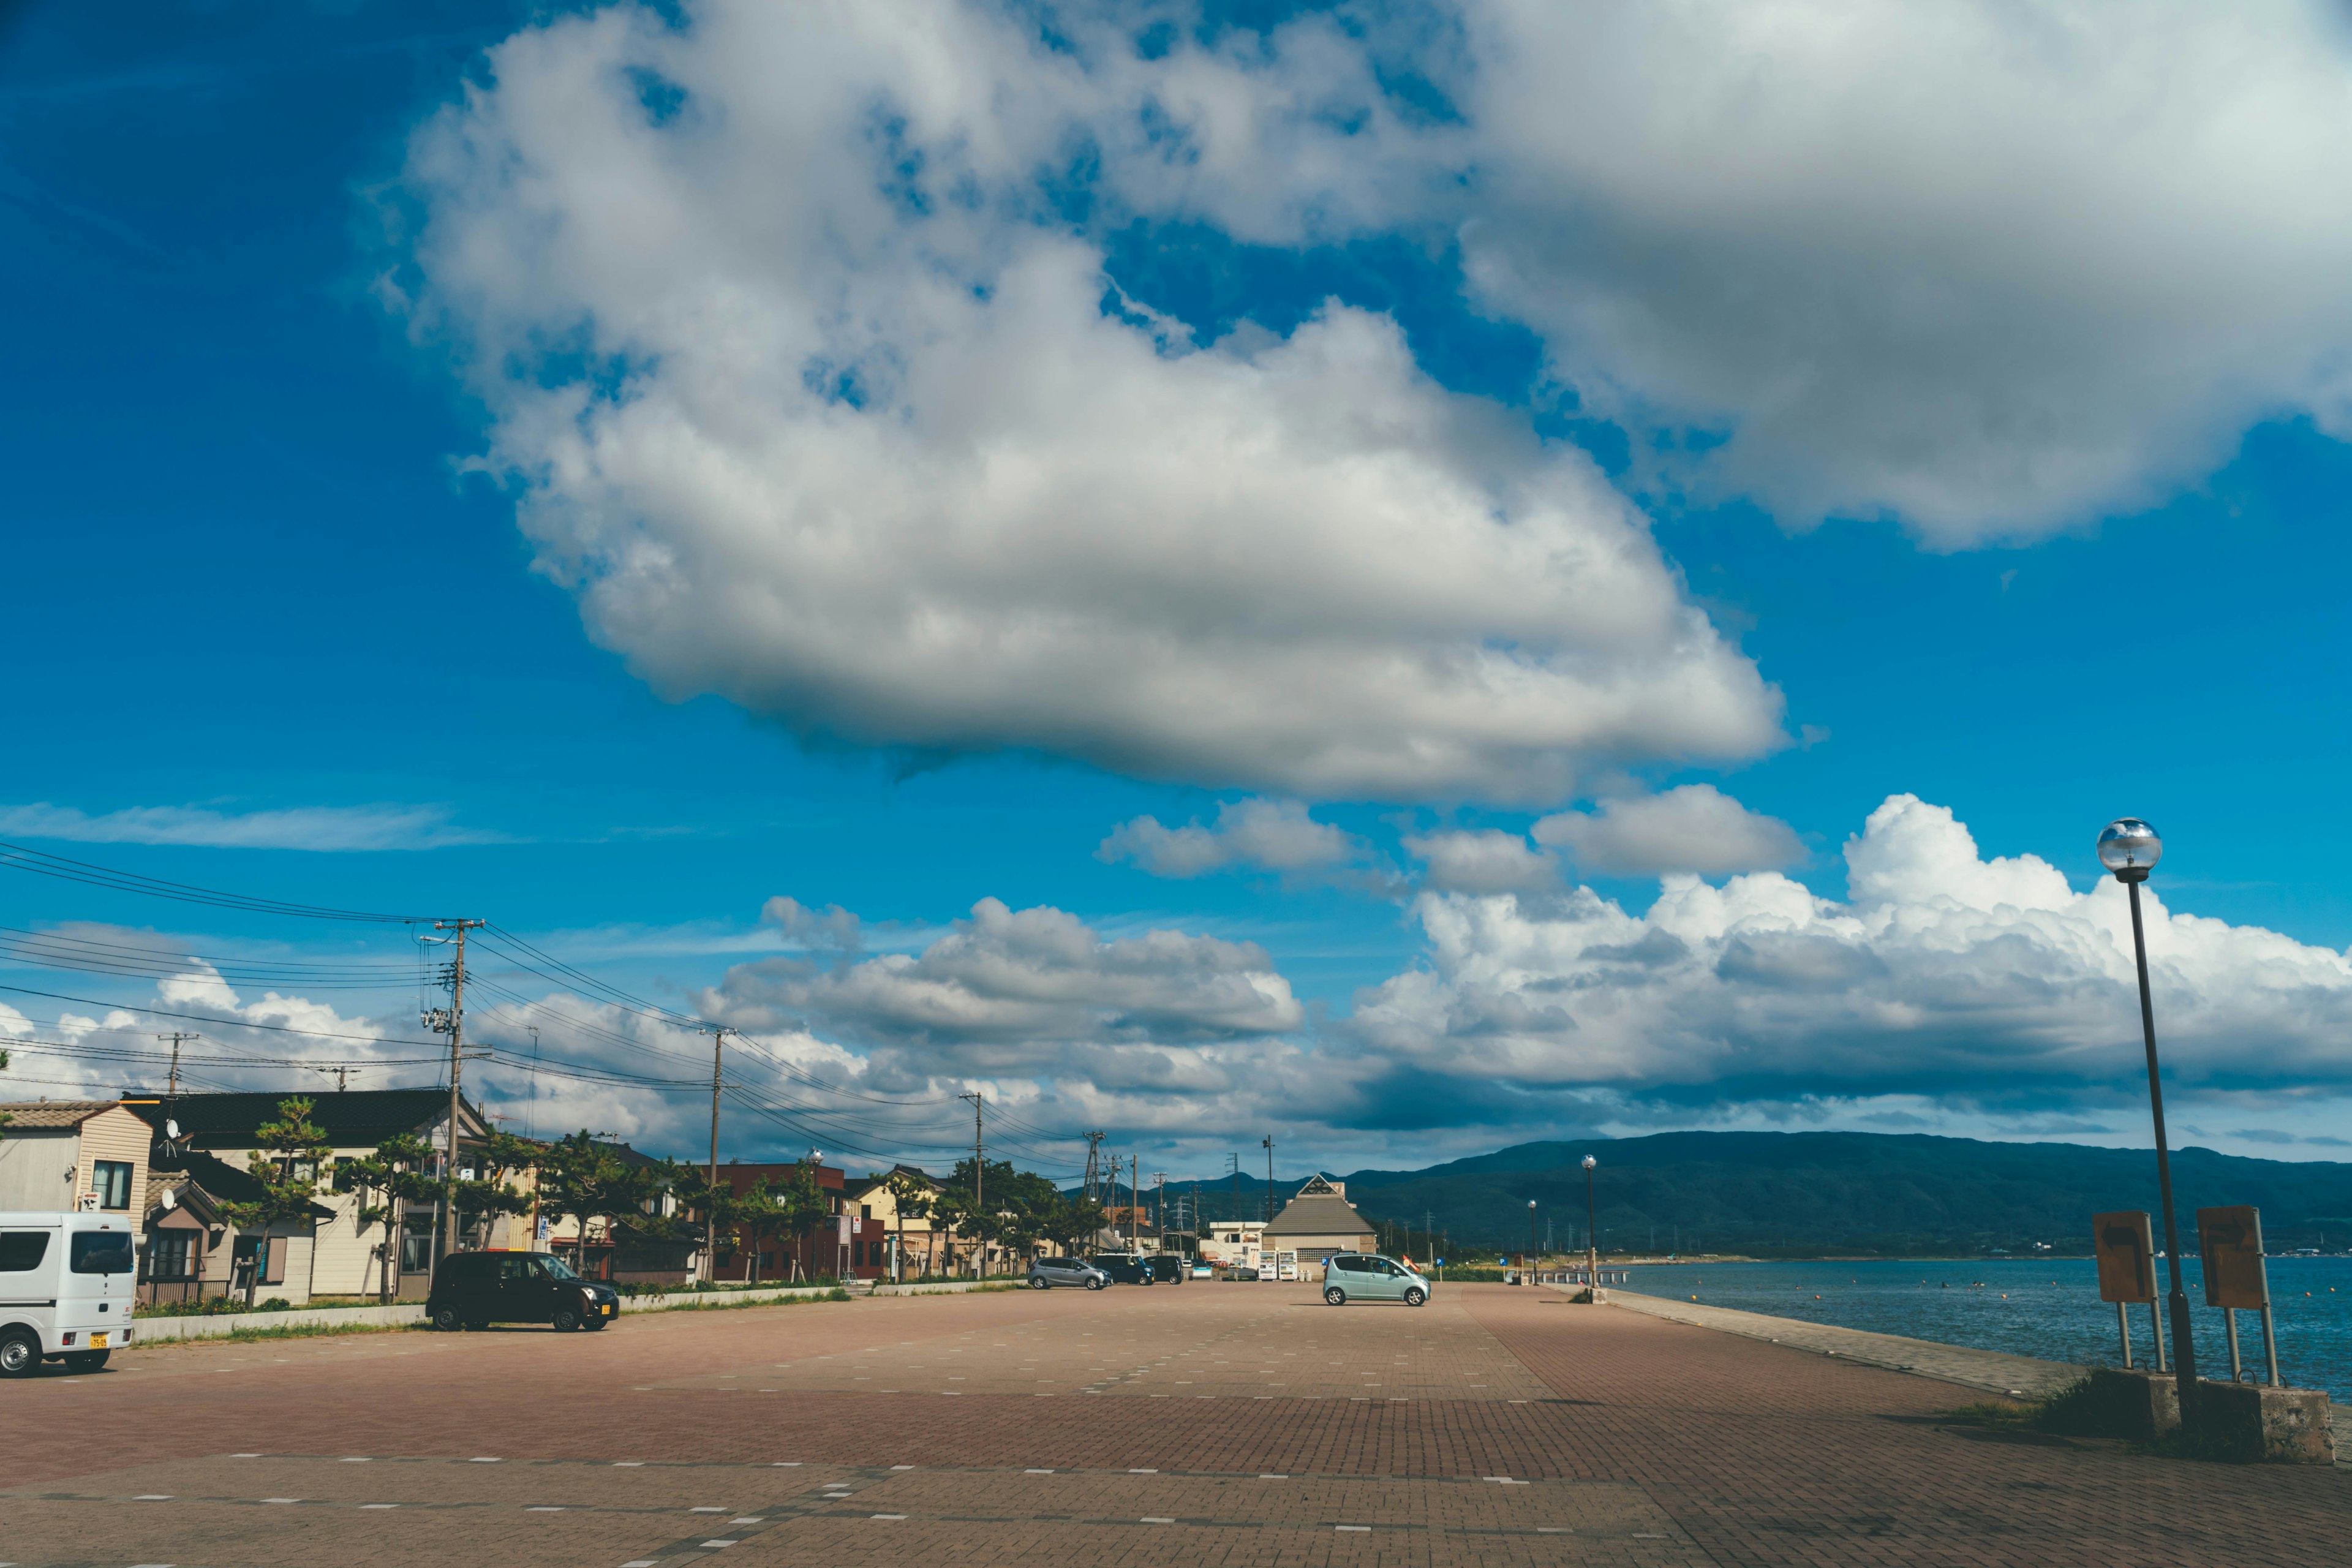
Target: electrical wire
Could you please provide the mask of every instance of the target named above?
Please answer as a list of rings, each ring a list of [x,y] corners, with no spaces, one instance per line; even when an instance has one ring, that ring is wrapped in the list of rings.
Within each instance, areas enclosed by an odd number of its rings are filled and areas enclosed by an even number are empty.
[[[367,923],[408,924],[429,921],[432,917],[356,910],[240,894],[153,878],[57,856],[11,843],[0,842],[0,867],[101,888],[185,902],[298,918]]]
[[[103,1001],[0,984],[0,991],[96,1007],[116,1009],[152,1016],[190,1020],[219,1026],[298,1035],[311,1038],[353,1040],[377,1044],[429,1047],[436,1042],[387,1037],[315,1031],[287,1026],[148,1007],[122,1003]]]

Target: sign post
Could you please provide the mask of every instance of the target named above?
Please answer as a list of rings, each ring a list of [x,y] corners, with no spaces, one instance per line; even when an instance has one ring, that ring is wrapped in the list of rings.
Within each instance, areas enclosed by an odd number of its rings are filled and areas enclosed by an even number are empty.
[[[2167,1371],[2162,1314],[2158,1309],[2151,1220],[2145,1211],[2121,1211],[2094,1215],[2094,1240],[2101,1300],[2116,1304],[2124,1367],[2130,1370],[2134,1364],[2126,1304],[2145,1301],[2150,1307],[2156,1350],[2155,1371]]]
[[[2242,1380],[2242,1362],[2234,1313],[2241,1309],[2261,1311],[2269,1386],[2280,1387],[2271,1303],[2268,1295],[2258,1210],[2251,1205],[2202,1208],[2197,1211],[2201,1268],[2208,1304],[2224,1310],[2233,1383]]]

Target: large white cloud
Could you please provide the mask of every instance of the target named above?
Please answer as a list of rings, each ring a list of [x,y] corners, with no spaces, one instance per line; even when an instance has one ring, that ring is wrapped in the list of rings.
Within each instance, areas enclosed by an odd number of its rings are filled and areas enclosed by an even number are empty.
[[[1034,27],[978,4],[908,0],[786,6],[714,0],[677,29],[628,7],[530,29],[493,52],[493,80],[419,133],[406,188],[422,216],[394,281],[422,332],[458,346],[495,420],[487,467],[516,487],[541,568],[577,592],[589,629],[666,693],[719,692],[808,733],[933,752],[1030,747],[1139,774],[1332,796],[1557,803],[1582,770],[1640,759],[1744,757],[1778,742],[1779,697],[1685,598],[1636,513],[1580,455],[1538,444],[1523,420],[1433,384],[1389,319],[1332,305],[1281,341],[1252,327],[1204,345],[1110,286],[1097,245],[1049,205],[1087,166],[1087,199],[1290,239],[1381,222],[1381,203],[1426,209],[1423,178],[1446,135],[1399,131],[1360,51],[1321,22],[1287,28],[1276,46],[1214,51],[1186,42],[1150,60],[1115,33],[1049,49]]]
[[[1631,1093],[1715,1098],[1916,1093],[1964,1103],[2023,1100],[2055,1108],[2091,1089],[2128,1083],[2140,1066],[2137,993],[2125,889],[2109,879],[2077,894],[2053,867],[2032,856],[1986,859],[1950,811],[1897,795],[1848,843],[1849,900],[1832,901],[1774,872],[1737,877],[1719,886],[1673,875],[1650,910],[1636,915],[1583,888],[1554,898],[1425,893],[1417,904],[1430,962],[1360,995],[1351,1027],[1365,1048],[1413,1073],[1553,1090],[1600,1086]],[[2352,962],[2275,932],[2167,910],[2152,885],[2146,899],[2154,1001],[2168,1072],[2197,1091],[2352,1086]]]
[[[1466,264],[1487,300],[1546,333],[1559,372],[1598,410],[1633,425],[1710,424],[1729,437],[1672,477],[1753,493],[1790,520],[1889,511],[1947,545],[2037,530],[2153,500],[2224,460],[2251,423],[2296,414],[2352,436],[2352,36],[2342,6],[2319,0],[2206,5],[2189,0],[1976,0],[1917,6],[1838,0],[1457,0],[1467,59],[1452,87],[1472,127],[1475,195],[1463,211]]]
[[[772,959],[734,966],[703,1003],[710,1016],[750,1027],[803,1026],[858,1047],[894,1052],[894,1069],[925,1081],[979,1070],[1051,1073],[1076,1060],[1104,1064],[1134,1047],[1160,1059],[1169,1048],[1259,1040],[1299,1028],[1304,1011],[1263,948],[1166,930],[1108,940],[1076,917],[1049,906],[1016,910],[992,898],[919,953],[887,953],[823,970],[802,960]]]

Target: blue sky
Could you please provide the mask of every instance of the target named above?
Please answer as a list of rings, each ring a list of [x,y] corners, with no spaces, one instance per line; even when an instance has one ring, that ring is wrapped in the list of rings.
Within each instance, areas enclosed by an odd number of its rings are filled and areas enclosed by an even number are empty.
[[[1190,1173],[1274,1131],[1304,1165],[1392,1165],[1534,1136],[1675,1126],[1865,1126],[2144,1142],[2128,1010],[2089,844],[2113,815],[2156,820],[2168,846],[2158,1006],[2182,1028],[2179,1120],[2199,1142],[2287,1158],[2333,1157],[2342,1132],[2352,899],[2315,848],[2344,756],[2347,322],[2329,279],[2352,232],[2338,189],[2345,47],[2318,9],[2212,22],[2281,109],[2269,144],[2123,138],[2132,80],[2172,82],[2192,126],[2228,127],[2236,87],[2201,75],[2190,30],[2149,27],[2016,66],[2021,120],[2059,126],[2055,173],[1966,126],[1966,63],[2003,42],[2000,7],[1941,39],[1888,26],[1817,51],[1728,28],[1701,43],[1497,2],[1417,10],[1119,8],[1039,27],[1035,7],[881,6],[801,29],[724,5],[579,18],[524,6],[149,7],[134,27],[37,5],[0,20],[0,258],[13,299],[4,443],[16,635],[0,838],[166,879],[364,910],[484,915],[638,996],[754,1032],[770,1115],[731,1107],[726,1147],[747,1157],[824,1141],[940,1158],[956,1089],[987,1087],[1053,1167],[1084,1125]],[[16,876],[0,879],[0,925],[121,929],[179,952],[299,962],[350,950],[351,933]],[[121,1081],[154,1018],[19,994],[17,1026],[20,1093]],[[507,975],[540,1009],[478,1018],[508,1045],[611,1067],[671,1060],[547,975]],[[691,1151],[692,1094],[540,1083],[493,1067],[489,1091]],[[1506,62],[1572,47],[1632,79],[1689,48],[1675,88],[1556,112]],[[19,964],[0,982],[133,1009],[162,1006],[150,982]],[[1774,86],[1746,133],[1723,132],[1705,84],[1748,68]],[[313,998],[389,1038],[414,1035],[404,994]],[[226,1049],[257,1038],[251,985],[197,998]],[[1855,86],[1858,58],[1910,81],[1925,131]],[[2090,236],[2052,214],[2075,182],[2113,200]],[[1644,116],[1685,90],[1702,132],[1674,145]],[[909,39],[964,30],[955,84]]]

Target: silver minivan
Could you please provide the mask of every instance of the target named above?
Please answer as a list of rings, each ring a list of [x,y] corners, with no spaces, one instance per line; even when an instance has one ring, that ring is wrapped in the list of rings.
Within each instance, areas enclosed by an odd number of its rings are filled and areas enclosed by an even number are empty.
[[[1338,1307],[1351,1300],[1399,1300],[1414,1307],[1424,1305],[1432,1293],[1429,1280],[1412,1267],[1381,1255],[1333,1254],[1327,1261],[1323,1296],[1326,1302]]]
[[[43,1360],[62,1360],[71,1372],[94,1372],[104,1365],[113,1349],[131,1342],[135,1241],[130,1219],[120,1214],[68,1212],[0,1212],[0,1378],[33,1375]]]
[[[1100,1290],[1111,1282],[1110,1275],[1103,1269],[1082,1259],[1066,1256],[1034,1259],[1027,1276],[1028,1286],[1035,1289],[1045,1289],[1057,1286],[1075,1287]]]

